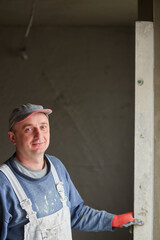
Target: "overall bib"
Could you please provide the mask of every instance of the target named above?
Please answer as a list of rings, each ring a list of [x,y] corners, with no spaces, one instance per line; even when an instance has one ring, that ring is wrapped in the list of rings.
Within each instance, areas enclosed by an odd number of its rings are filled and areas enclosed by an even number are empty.
[[[56,171],[52,163],[50,162],[52,174],[57,188],[58,193],[59,193],[63,208],[58,211],[57,212],[47,216],[41,218],[37,218],[36,214],[37,213],[33,211],[31,201],[27,197],[24,191],[16,177],[11,170],[6,164],[3,164],[0,168],[0,169],[6,176],[10,182],[19,200],[21,206],[26,212],[27,213],[26,218],[28,218],[29,222],[25,225],[24,226],[24,240],[72,240],[71,228],[70,219],[70,212],[69,208],[66,203],[67,203],[67,197],[66,197],[64,192],[63,183],[61,182],[60,181]]]

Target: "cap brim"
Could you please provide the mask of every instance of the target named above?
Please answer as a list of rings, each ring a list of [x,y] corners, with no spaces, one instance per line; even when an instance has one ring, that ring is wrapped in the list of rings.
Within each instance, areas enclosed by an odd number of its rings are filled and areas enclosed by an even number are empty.
[[[53,112],[52,111],[51,109],[43,109],[39,110],[32,112],[26,116],[24,116],[24,118],[16,122],[20,122],[23,121],[32,115],[36,113],[43,113],[48,116],[49,115]]]

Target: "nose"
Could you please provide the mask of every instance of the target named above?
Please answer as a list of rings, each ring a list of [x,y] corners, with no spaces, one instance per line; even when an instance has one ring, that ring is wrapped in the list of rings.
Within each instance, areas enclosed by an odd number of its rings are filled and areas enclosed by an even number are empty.
[[[39,137],[40,135],[40,129],[36,128],[34,128],[34,135],[35,137]]]

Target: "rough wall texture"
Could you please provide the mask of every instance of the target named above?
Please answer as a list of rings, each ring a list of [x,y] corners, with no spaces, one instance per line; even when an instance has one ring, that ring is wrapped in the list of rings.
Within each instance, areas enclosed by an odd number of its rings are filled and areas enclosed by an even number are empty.
[[[154,125],[155,123],[155,130],[154,134],[155,140],[154,145],[155,143],[155,150],[154,155],[155,153],[154,166],[154,224],[153,222],[154,230],[154,240],[159,240],[160,232],[160,181],[160,159],[159,161],[160,155],[160,44],[159,46],[160,38],[160,11],[159,13],[160,5],[160,1],[156,0],[154,0],[154,37],[155,43],[154,41],[155,51],[155,68],[154,75],[155,73],[154,79],[154,83],[155,99],[154,97],[155,103],[155,109],[154,107],[155,115],[154,113],[155,120]]]
[[[26,61],[21,58],[19,50],[25,29],[16,27],[1,27],[0,48],[0,89],[1,127],[1,138],[0,149],[2,162],[8,158],[14,150],[9,141],[7,136],[8,124],[8,116],[11,110],[17,105],[27,102],[40,104],[53,109],[53,113],[50,119],[51,127],[51,144],[47,153],[54,154],[60,158],[67,168],[73,181],[87,204],[98,209],[105,209],[110,212],[119,214],[133,209],[133,172],[134,98],[134,29],[126,28],[50,28],[38,27],[31,30],[27,43],[27,48],[28,60]],[[74,239],[99,240],[109,239],[122,240],[132,239],[126,228],[112,233],[107,232],[103,233],[83,233],[73,232]]]

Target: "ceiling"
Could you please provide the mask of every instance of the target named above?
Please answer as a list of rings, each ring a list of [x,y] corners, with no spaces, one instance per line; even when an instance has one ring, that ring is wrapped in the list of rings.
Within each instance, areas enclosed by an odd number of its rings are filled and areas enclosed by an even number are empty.
[[[26,25],[28,24],[39,25],[70,26],[93,26],[126,25],[133,25],[137,19],[137,0],[0,0],[0,24],[7,25]]]

